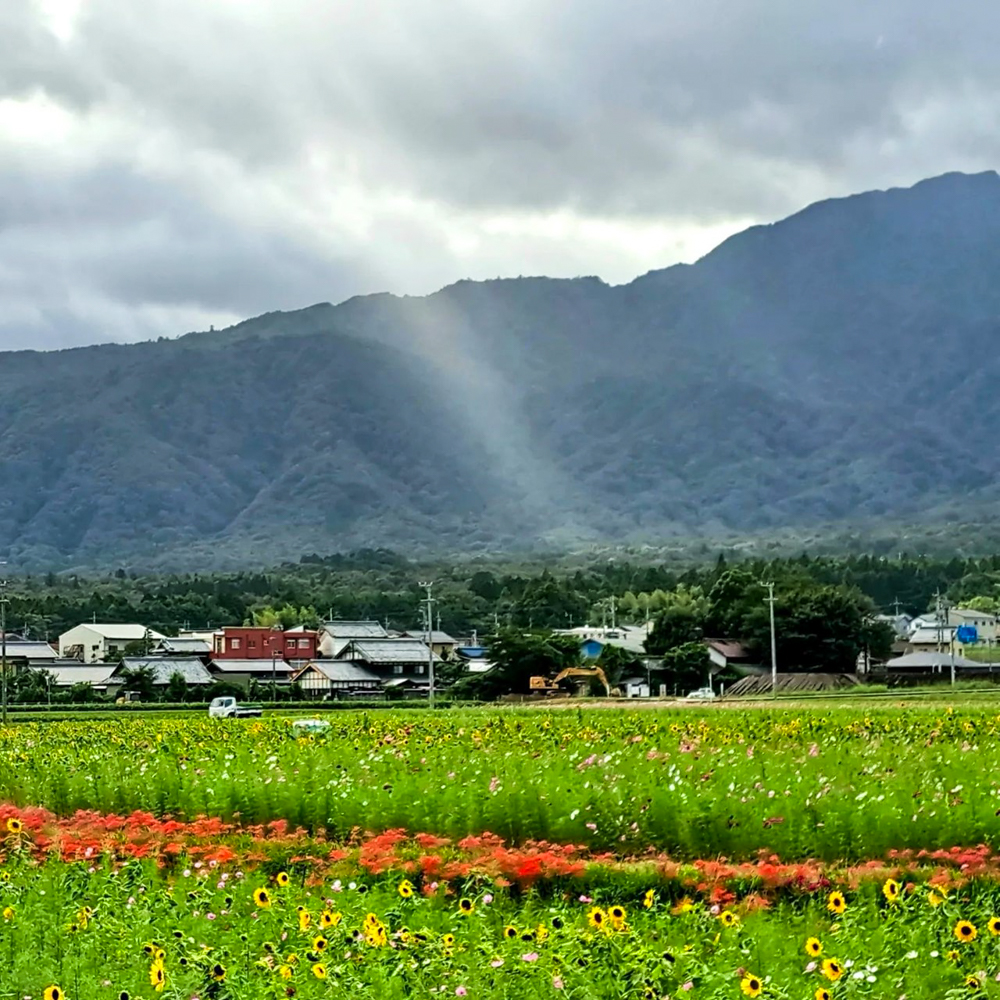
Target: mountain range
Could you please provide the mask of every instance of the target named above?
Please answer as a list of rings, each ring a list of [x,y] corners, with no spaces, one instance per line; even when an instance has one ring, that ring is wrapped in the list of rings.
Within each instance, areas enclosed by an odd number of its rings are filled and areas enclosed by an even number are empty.
[[[671,540],[969,522],[989,524],[1000,498],[1000,362],[1000,176],[949,174],[910,187],[824,201],[782,221],[736,234],[696,263],[651,272],[626,285],[610,286],[596,278],[462,281],[426,297],[369,296],[251,319],[231,328],[138,344],[0,354],[0,557],[28,567],[135,565],[234,566],[377,544],[407,552],[561,549],[600,544],[665,544]]]

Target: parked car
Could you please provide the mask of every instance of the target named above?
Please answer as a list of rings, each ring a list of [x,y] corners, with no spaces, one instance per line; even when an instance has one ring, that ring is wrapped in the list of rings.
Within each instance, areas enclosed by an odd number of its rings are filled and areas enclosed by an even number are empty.
[[[686,700],[711,700],[716,698],[716,695],[714,691],[711,687],[703,687],[690,692],[686,696]]]
[[[262,716],[262,709],[258,706],[246,705],[240,706],[235,697],[216,697],[209,705],[208,713],[210,717],[219,718],[241,718],[258,717]]]

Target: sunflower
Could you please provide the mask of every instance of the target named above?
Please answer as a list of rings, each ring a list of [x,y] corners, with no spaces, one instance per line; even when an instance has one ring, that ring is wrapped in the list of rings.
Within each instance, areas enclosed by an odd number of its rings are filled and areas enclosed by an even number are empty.
[[[328,975],[327,967],[321,963],[317,963],[312,966],[311,970],[315,978],[322,980],[326,979]]]
[[[471,914],[474,909],[474,904],[472,900],[468,898],[463,898],[459,901],[458,908],[462,914]]]
[[[982,987],[982,983],[978,976],[970,975],[965,978],[965,986],[971,990],[980,990]]]
[[[961,961],[961,955],[959,951],[955,949],[951,949],[945,953],[945,959],[959,965]]]
[[[893,903],[898,901],[900,893],[900,884],[895,880],[890,878],[886,880],[882,888],[883,895],[888,902]]]
[[[649,909],[653,907],[656,898],[654,889],[650,889],[646,891],[643,900],[643,904],[644,908]]]
[[[591,908],[588,915],[588,922],[590,926],[600,929],[606,925],[606,915],[602,909],[596,906]]]
[[[844,913],[847,907],[845,896],[839,891],[834,891],[829,894],[827,902],[827,910],[836,915],[840,915]]]
[[[253,900],[258,907],[264,909],[271,907],[271,901],[267,888],[261,887],[254,890],[253,895]]]
[[[338,926],[343,916],[338,912],[334,912],[326,910],[321,914],[320,921],[320,926],[325,929]]]
[[[822,963],[821,970],[822,974],[830,981],[837,981],[843,974],[843,968],[838,960],[832,958],[826,960]]]
[[[810,937],[805,944],[805,950],[808,955],[815,958],[822,954],[822,944],[816,937]]]
[[[828,989],[824,987],[818,987],[814,994],[814,1000],[832,1000],[832,995]]]
[[[690,911],[694,908],[694,904],[689,897],[684,897],[676,904],[675,904],[671,911],[673,915],[681,915]]]
[[[43,992],[43,1000],[65,1000],[65,995],[61,988],[57,985],[49,985]],[[9,826],[10,821],[8,821]]]
[[[620,928],[625,922],[627,917],[627,913],[624,907],[620,905],[614,905],[608,909],[608,915],[612,923],[616,928]]]
[[[1000,936],[1000,918],[994,916],[989,919],[987,925],[989,932],[992,936]]]
[[[724,927],[733,927],[739,923],[738,917],[731,910],[725,910],[720,913],[718,918]]]
[[[327,939],[322,936],[317,936],[312,943],[312,950],[318,953],[322,953],[326,950],[328,943]]]
[[[118,996],[118,1000],[131,1000],[130,995],[127,990],[121,990]]]
[[[6,827],[9,833],[17,835],[23,831],[23,824],[21,820],[13,817],[9,817],[6,822]],[[60,998],[63,994],[59,990]]]
[[[454,934],[448,933],[443,935],[441,939],[443,947],[450,948],[454,946],[456,940]]]
[[[740,986],[741,990],[747,997],[754,998],[758,997],[763,991],[763,982],[758,976],[748,973],[741,979]]]
[[[280,887],[287,887],[290,881],[288,873],[284,871],[280,871],[275,877],[276,884]]]
[[[549,938],[549,929],[544,925],[540,923],[537,927],[535,932],[536,938],[540,943],[544,943]]]
[[[5,921],[9,921],[13,919],[15,915],[14,909],[10,906],[6,906],[2,912],[2,916]]]
[[[160,947],[156,947],[153,953],[153,957],[154,961],[161,964],[165,961],[166,953],[164,949]]]
[[[308,911],[303,907],[301,906],[297,908],[299,929],[300,933],[306,932],[310,927],[312,920],[312,918]]]
[[[966,920],[961,920],[956,923],[953,933],[956,939],[963,943],[975,941],[978,933],[977,928],[970,922]]]
[[[149,971],[149,982],[158,993],[163,990],[165,983],[165,970],[163,964],[157,961],[152,964]]]
[[[291,966],[284,964],[279,967],[278,972],[282,978],[287,980],[291,978],[293,974],[293,970]]]
[[[403,880],[398,887],[398,893],[403,898],[409,898],[413,896],[414,892],[414,886],[407,880]]]
[[[516,940],[518,937],[518,930],[512,925],[508,925],[504,928],[503,935],[506,940]]]
[[[931,889],[928,895],[928,901],[929,905],[936,908],[947,901],[947,893],[943,890],[935,887]]]
[[[212,966],[211,973],[211,979],[217,982],[223,982],[226,976],[226,970],[221,964],[216,963]]]

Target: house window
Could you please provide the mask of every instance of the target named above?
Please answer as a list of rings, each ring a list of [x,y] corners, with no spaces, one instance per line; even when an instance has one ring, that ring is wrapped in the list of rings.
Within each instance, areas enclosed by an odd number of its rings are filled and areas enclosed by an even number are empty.
[[[256,640],[254,639],[248,639],[248,648],[252,648],[250,649],[256,648],[257,644]]]
[[[419,664],[416,669],[416,674],[420,675],[424,674],[426,669],[425,665]]]
[[[232,638],[229,640],[230,644],[230,649],[235,650],[240,649],[241,645],[241,640],[238,638]]]
[[[307,638],[299,638],[298,641],[298,649],[308,649],[310,646],[310,640]]]
[[[393,667],[393,674],[397,675],[401,675],[403,672],[403,666],[400,664],[394,664]]]

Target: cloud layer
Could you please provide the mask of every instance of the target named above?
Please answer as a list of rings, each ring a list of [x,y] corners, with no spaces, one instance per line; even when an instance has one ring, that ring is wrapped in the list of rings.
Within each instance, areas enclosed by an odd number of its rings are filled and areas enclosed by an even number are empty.
[[[179,334],[265,311],[382,290],[420,294],[465,276],[598,274],[612,282],[698,255],[750,222],[780,217],[817,198],[912,182],[951,169],[975,171],[1000,166],[1000,67],[991,44],[1000,29],[1000,8],[974,0],[771,0],[511,0],[491,5],[472,0],[24,0],[0,5],[0,349],[61,346]]]

